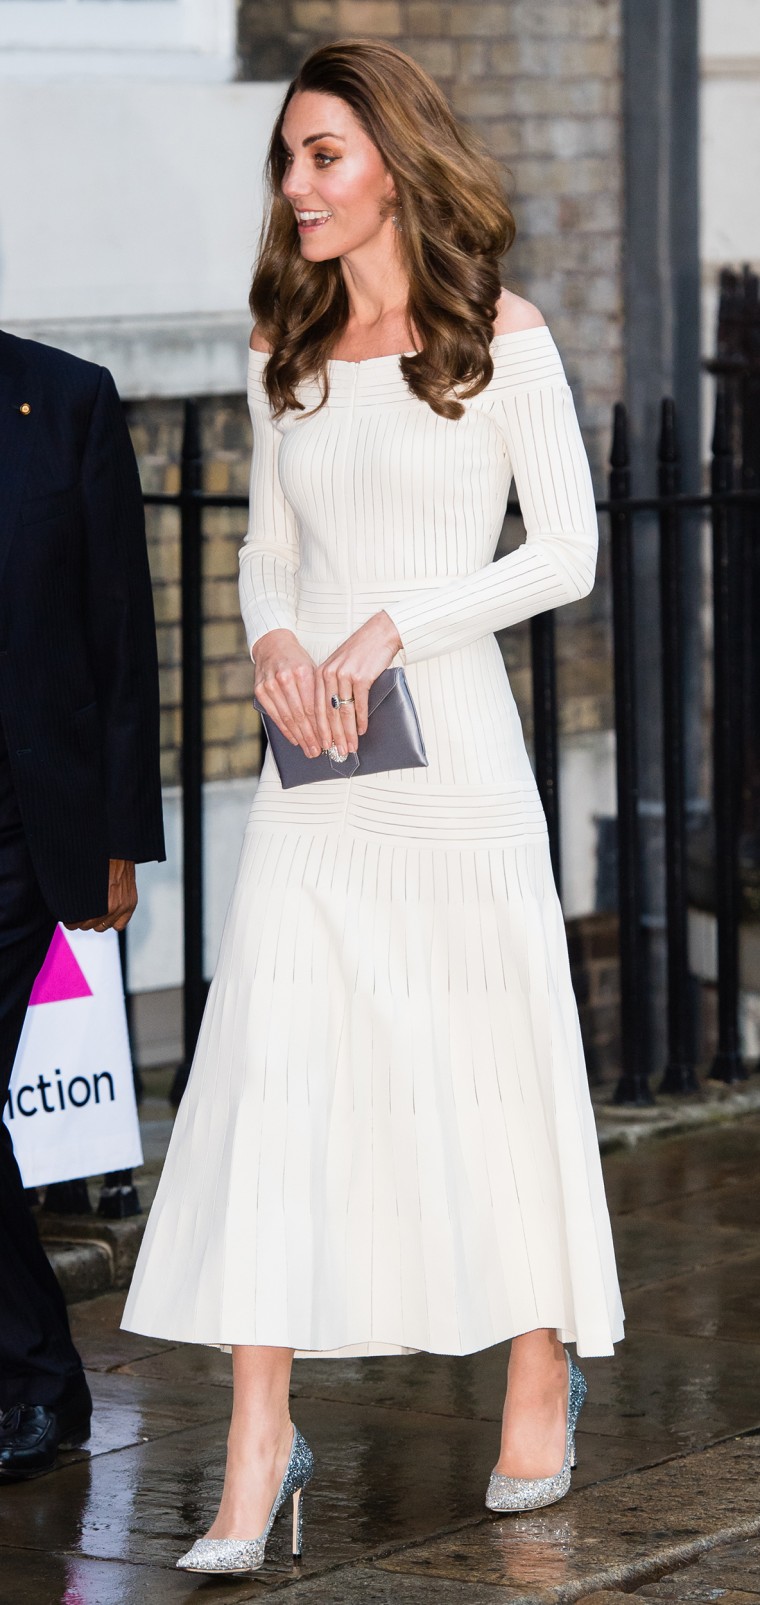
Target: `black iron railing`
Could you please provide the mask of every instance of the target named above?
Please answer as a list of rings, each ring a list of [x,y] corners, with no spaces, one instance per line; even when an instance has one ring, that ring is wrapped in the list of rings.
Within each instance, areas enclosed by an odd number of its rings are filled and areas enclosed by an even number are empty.
[[[661,1085],[667,1092],[686,1093],[697,1087],[690,1014],[687,927],[689,884],[684,775],[685,733],[683,528],[686,514],[710,520],[712,529],[713,658],[712,794],[708,802],[712,824],[712,877],[718,946],[718,1046],[711,1073],[730,1083],[743,1077],[738,1031],[740,890],[738,861],[743,713],[740,667],[745,650],[740,599],[748,517],[756,530],[760,497],[758,481],[736,488],[727,420],[725,385],[719,382],[709,491],[695,496],[680,493],[676,409],[668,398],[662,404],[657,496],[632,497],[626,409],[619,403],[614,410],[608,497],[597,502],[597,512],[609,519],[612,606],[611,621],[616,749],[621,1068],[615,1095],[619,1102],[650,1102],[653,1098],[641,1027],[645,1003],[641,935],[642,882],[639,843],[638,710],[635,687],[634,579],[637,520],[657,518],[660,556],[660,628],[667,945],[667,1058]],[[175,1080],[174,1099],[178,1102],[196,1041],[207,990],[203,970],[202,754],[202,521],[205,508],[247,508],[246,497],[203,492],[198,402],[185,402],[180,492],[145,495],[146,505],[177,508],[180,517],[182,562],[182,802],[184,914],[184,1061]],[[545,612],[530,621],[535,774],[546,816],[557,888],[561,888],[559,829],[558,732],[554,614]]]

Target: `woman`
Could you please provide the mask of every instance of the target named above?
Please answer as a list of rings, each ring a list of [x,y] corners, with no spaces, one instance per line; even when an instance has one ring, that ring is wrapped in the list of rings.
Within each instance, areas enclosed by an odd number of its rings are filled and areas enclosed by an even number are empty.
[[[294,1495],[294,1548],[312,1456],[288,1417],[292,1354],[468,1353],[512,1337],[501,1451],[486,1497],[490,1509],[521,1509],[550,1503],[567,1492],[584,1381],[562,1344],[574,1340],[580,1354],[609,1354],[622,1334],[622,1312],[561,912],[553,880],[545,820],[494,630],[587,594],[593,583],[598,535],[589,471],[561,361],[539,311],[499,286],[498,261],[515,233],[494,165],[417,64],[386,43],[344,40],[313,51],[288,91],[270,143],[271,200],[253,285],[249,394],[254,436],[249,532],[241,554],[241,599],[260,704],[303,753],[354,752],[367,726],[367,689],[391,663],[405,664],[427,749],[428,766],[283,788],[269,749],[253,806],[198,1048],[125,1312],[124,1326],[152,1335],[233,1348],[234,1400],[222,1505],[208,1534],[177,1564],[202,1571],[257,1569],[279,1504]],[[513,475],[528,530],[525,545],[492,563]]]

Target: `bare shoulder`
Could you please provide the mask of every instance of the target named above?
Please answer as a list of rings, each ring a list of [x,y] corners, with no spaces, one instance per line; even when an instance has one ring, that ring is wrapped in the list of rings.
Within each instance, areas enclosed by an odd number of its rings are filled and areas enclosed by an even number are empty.
[[[545,320],[538,308],[527,300],[513,292],[503,288],[501,292],[493,327],[494,336],[544,326]]]
[[[260,331],[258,326],[254,326],[250,336],[249,345],[252,350],[269,354],[271,350]]]

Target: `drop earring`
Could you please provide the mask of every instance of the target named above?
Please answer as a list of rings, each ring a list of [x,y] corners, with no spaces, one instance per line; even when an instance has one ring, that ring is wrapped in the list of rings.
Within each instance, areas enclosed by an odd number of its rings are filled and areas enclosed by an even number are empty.
[[[401,208],[399,207],[392,215],[392,222],[395,228],[400,231],[402,229]]]

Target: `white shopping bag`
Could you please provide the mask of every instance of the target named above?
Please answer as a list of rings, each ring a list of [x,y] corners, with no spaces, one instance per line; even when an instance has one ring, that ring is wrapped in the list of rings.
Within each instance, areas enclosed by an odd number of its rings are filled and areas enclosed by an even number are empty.
[[[69,932],[59,924],[34,987],[10,1083],[10,1097],[4,1115],[25,1186],[32,1187],[141,1165],[143,1158],[135,1098],[117,936],[115,932]]]

